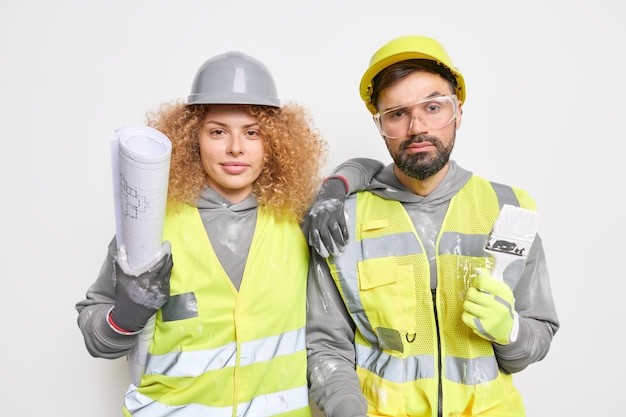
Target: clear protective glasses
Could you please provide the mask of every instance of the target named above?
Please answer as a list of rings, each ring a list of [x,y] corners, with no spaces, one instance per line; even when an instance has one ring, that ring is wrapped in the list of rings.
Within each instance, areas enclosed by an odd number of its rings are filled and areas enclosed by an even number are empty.
[[[415,118],[419,119],[420,123],[429,129],[439,129],[444,127],[451,123],[457,116],[458,108],[458,100],[456,95],[442,95],[438,96],[425,98],[412,103],[400,105],[375,114],[373,117],[380,132],[384,137],[391,138],[396,138],[407,137],[413,126]]]

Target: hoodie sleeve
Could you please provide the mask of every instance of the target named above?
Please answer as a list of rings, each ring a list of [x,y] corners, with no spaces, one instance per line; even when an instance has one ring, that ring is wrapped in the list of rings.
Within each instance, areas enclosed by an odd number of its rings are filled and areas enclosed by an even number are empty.
[[[311,396],[321,410],[325,412],[326,417],[365,417],[367,413],[367,403],[361,391],[360,384],[355,369],[354,330],[355,326],[346,308],[331,276],[326,261],[312,249],[307,290],[307,332],[308,376]]]
[[[352,158],[338,165],[331,173],[330,177],[343,177],[348,187],[347,194],[352,194],[356,192],[366,190],[371,181],[385,166],[382,162],[373,159],[365,158]]]
[[[547,354],[550,348],[552,339],[560,327],[549,281],[548,269],[541,238],[538,235],[530,250],[523,274],[514,289],[515,303],[515,309],[519,316],[520,323],[518,336],[515,342],[505,346],[494,344],[494,348],[499,365],[508,372],[513,373],[521,371],[530,365],[543,359]]]
[[[85,345],[89,353],[94,357],[113,359],[124,356],[136,343],[138,335],[123,335],[116,332],[110,327],[107,321],[107,314],[113,306],[115,301],[114,280],[114,255],[117,250],[114,237],[108,247],[106,256],[96,280],[87,290],[86,297],[75,305],[78,315],[77,323],[84,339]]]

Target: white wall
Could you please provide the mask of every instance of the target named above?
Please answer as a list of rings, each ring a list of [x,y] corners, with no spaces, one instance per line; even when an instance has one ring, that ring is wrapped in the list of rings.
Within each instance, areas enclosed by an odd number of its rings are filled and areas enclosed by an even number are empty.
[[[195,71],[207,57],[232,49],[242,50],[264,61],[275,75],[281,97],[307,105],[331,145],[330,167],[354,155],[390,160],[358,95],[358,83],[372,53],[386,41],[403,34],[426,34],[441,40],[466,78],[468,95],[454,158],[465,167],[487,178],[529,189],[543,213],[542,234],[551,264],[552,284],[562,323],[548,357],[515,377],[530,416],[563,416],[616,415],[621,407],[624,371],[623,302],[626,275],[620,259],[626,227],[623,214],[624,146],[623,128],[625,55],[624,6],[612,0],[440,1],[397,0],[392,2],[364,0],[348,2],[324,0],[208,1],[59,1],[5,0],[0,7],[0,128],[3,139],[0,166],[4,198],[0,210],[0,244],[3,274],[0,309],[4,386],[0,399],[0,415],[55,415],[100,417],[117,415],[128,381],[124,360],[110,361],[89,357],[76,324],[74,305],[97,275],[108,242],[114,232],[109,146],[114,129],[128,123],[142,123],[146,112],[166,100],[186,97]]]

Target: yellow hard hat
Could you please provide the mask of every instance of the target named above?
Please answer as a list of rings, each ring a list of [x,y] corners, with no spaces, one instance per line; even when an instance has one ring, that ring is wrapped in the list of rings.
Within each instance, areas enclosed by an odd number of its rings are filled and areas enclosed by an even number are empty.
[[[380,48],[372,57],[368,68],[362,78],[360,84],[360,94],[368,109],[374,115],[377,111],[373,102],[371,102],[372,88],[372,81],[375,76],[386,67],[404,60],[415,59],[424,59],[431,60],[443,65],[448,68],[457,81],[456,94],[459,101],[464,102],[466,94],[464,79],[462,75],[453,64],[447,52],[439,42],[431,38],[423,36],[405,36],[394,39]]]

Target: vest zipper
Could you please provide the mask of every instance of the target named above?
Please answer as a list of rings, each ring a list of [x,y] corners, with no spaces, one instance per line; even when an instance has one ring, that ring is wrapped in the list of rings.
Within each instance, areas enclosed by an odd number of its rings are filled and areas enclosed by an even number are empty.
[[[441,351],[441,338],[439,328],[436,299],[436,289],[431,289],[435,322],[436,326],[437,344],[437,365],[438,369],[437,386],[438,393],[437,396],[437,405],[438,409],[437,414],[438,417],[442,417],[443,400],[442,397],[442,365],[441,360],[442,356]]]

